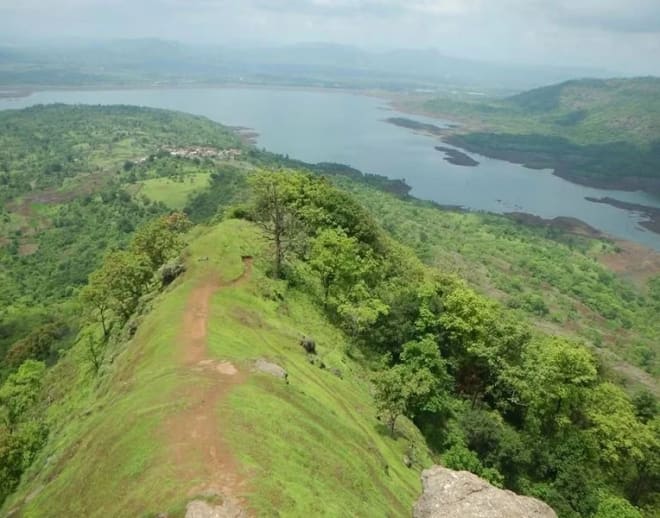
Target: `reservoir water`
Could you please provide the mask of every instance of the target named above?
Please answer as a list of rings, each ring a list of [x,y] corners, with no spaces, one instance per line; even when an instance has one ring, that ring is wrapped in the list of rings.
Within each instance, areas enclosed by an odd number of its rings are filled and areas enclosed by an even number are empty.
[[[257,146],[309,162],[331,161],[347,164],[367,173],[377,173],[393,178],[404,178],[412,188],[411,195],[443,204],[499,213],[515,211],[526,212],[547,218],[559,216],[575,217],[612,236],[635,241],[660,250],[660,236],[639,226],[640,217],[638,213],[587,201],[585,197],[609,197],[638,204],[660,207],[660,199],[644,193],[597,189],[574,184],[552,175],[550,170],[532,170],[502,161],[471,154],[480,163],[476,168],[453,165],[443,160],[444,154],[434,149],[439,140],[384,122],[387,117],[399,116],[440,125],[440,121],[419,116],[411,116],[392,111],[383,99],[341,92],[267,88],[209,88],[203,89],[164,88],[158,89],[124,90],[42,91],[25,97],[0,99],[0,110],[57,102],[75,104],[127,104],[172,109],[205,116],[226,125],[250,127],[259,133]]]

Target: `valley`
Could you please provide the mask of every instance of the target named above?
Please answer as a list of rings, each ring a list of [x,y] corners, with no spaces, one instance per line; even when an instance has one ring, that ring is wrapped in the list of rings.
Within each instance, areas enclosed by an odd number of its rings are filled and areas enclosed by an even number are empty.
[[[627,203],[652,207],[660,207],[660,201],[652,195],[637,191],[630,192],[577,185],[551,174],[551,169],[534,170],[504,161],[464,152],[480,165],[468,168],[445,161],[443,154],[433,148],[440,143],[437,133],[446,125],[452,133],[459,130],[433,118],[415,117],[391,111],[383,99],[341,92],[293,90],[270,88],[163,88],[139,90],[123,89],[119,90],[45,91],[21,98],[0,100],[0,108],[19,108],[40,103],[128,104],[171,109],[202,115],[231,126],[248,126],[258,133],[257,144],[269,150],[310,162],[336,162],[346,164],[365,172],[383,175],[393,179],[405,178],[412,195],[444,205],[460,206],[470,210],[499,213],[524,212],[546,218],[563,217],[577,218],[615,238],[635,241],[660,251],[660,236],[639,225],[647,218],[637,211],[591,203],[585,197],[599,198],[608,197]],[[396,127],[384,121],[393,117],[435,128],[433,137],[413,127]],[[471,149],[460,142],[458,149]],[[552,168],[550,163],[538,167]]]
[[[531,225],[503,215],[447,209],[410,196],[402,182],[332,163],[309,163],[254,147],[229,128],[202,117],[147,107],[48,105],[0,112],[2,224],[0,228],[0,416],[0,495],[3,513],[19,516],[183,516],[192,508],[259,517],[277,510],[281,516],[407,516],[420,494],[419,473],[434,463],[475,473],[493,484],[544,500],[562,517],[591,516],[612,505],[636,517],[656,514],[660,473],[651,461],[660,450],[657,407],[660,282],[657,252],[588,232],[566,220]],[[314,353],[301,348],[301,337],[314,337]],[[198,154],[171,152],[183,149],[208,150]],[[430,153],[442,164],[442,155],[430,145]]]

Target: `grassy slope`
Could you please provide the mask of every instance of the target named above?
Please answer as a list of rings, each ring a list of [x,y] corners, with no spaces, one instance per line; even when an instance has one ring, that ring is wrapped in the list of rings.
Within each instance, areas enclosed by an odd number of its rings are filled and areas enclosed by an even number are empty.
[[[17,493],[5,504],[5,512],[25,499],[22,516],[142,516],[167,511],[179,516],[196,482],[183,477],[167,456],[164,422],[184,409],[186,402],[180,389],[192,380],[177,364],[176,341],[188,293],[211,269],[225,279],[237,278],[242,271],[241,254],[255,254],[254,276],[248,283],[219,291],[213,299],[209,321],[209,356],[232,361],[246,372],[255,357],[273,358],[290,372],[290,385],[263,374],[250,373],[245,382],[235,387],[217,410],[226,426],[225,433],[249,483],[245,496],[253,509],[262,512],[278,507],[281,516],[398,516],[407,514],[418,491],[419,469],[429,460],[413,427],[406,427],[406,438],[389,439],[376,419],[364,373],[345,357],[343,337],[298,293],[289,293],[282,304],[264,296],[278,288],[263,276],[262,245],[254,228],[248,223],[230,220],[200,235],[190,244],[189,271],[167,292],[157,298],[133,340],[118,355],[98,388],[75,366],[85,362],[75,350],[53,370],[51,388],[56,398],[59,384],[79,383],[78,399],[61,401],[53,406],[51,420],[61,425],[27,475]],[[308,362],[296,342],[302,332],[314,335],[325,363],[342,371],[343,379]],[[411,439],[420,445],[416,469],[405,468],[401,458]],[[209,262],[197,262],[199,256],[209,256]]]
[[[191,173],[186,175],[182,181],[177,181],[172,178],[153,178],[139,182],[139,193],[144,195],[151,200],[155,202],[162,202],[169,208],[179,210],[184,208],[189,196],[202,190],[208,186],[210,177],[209,173]]]
[[[660,132],[660,78],[638,78],[637,79],[577,80],[531,90],[506,99],[466,102],[458,102],[439,98],[426,101],[422,107],[429,112],[439,115],[451,116],[471,122],[474,117],[479,117],[479,128],[500,133],[527,134],[533,133],[563,137],[577,144],[588,144],[627,141],[644,146],[657,139]]]

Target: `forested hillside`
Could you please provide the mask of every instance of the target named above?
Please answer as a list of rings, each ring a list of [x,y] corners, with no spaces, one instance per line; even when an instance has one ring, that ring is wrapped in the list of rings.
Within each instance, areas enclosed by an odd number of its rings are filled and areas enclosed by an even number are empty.
[[[215,170],[201,164],[202,158],[185,161],[173,159],[167,149],[176,146],[183,148],[192,144],[202,144],[219,149],[241,148],[235,135],[208,121],[187,115],[128,107],[96,108],[55,105],[0,113],[0,296],[2,326],[0,330],[0,355],[20,339],[36,333],[41,326],[56,326],[55,339],[65,341],[73,336],[68,324],[76,310],[70,303],[72,295],[84,284],[107,250],[126,245],[135,229],[141,224],[169,210],[157,196],[143,196],[141,190],[149,193],[166,178],[184,188],[197,179],[209,176]]]
[[[194,117],[147,109],[55,106],[0,114],[6,177],[3,270],[0,324],[4,346],[0,410],[0,495],[6,511],[21,515],[182,516],[190,499],[260,515],[305,516],[406,516],[419,493],[418,474],[432,462],[474,472],[496,485],[546,500],[561,517],[657,517],[660,507],[660,419],[656,397],[658,278],[636,285],[609,272],[596,258],[616,252],[614,244],[557,230],[527,228],[502,217],[454,213],[407,198],[400,184],[328,163],[311,166],[247,147],[222,127]],[[49,268],[77,273],[52,280]],[[627,362],[647,370],[632,378]],[[52,147],[38,139],[57,133]],[[52,162],[63,165],[57,172],[46,171]]]
[[[453,129],[446,138],[447,142],[484,155],[504,159],[534,167],[555,169],[559,175],[581,183],[629,189],[640,189],[660,193],[660,78],[645,78],[598,80],[594,79],[576,80],[532,90],[503,99],[481,100],[458,100],[447,97],[409,103],[408,107],[460,122],[461,126]]]

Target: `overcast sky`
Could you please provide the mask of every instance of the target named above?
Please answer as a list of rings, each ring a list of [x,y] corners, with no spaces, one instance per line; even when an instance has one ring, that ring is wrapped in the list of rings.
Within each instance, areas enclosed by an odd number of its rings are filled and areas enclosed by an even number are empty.
[[[334,42],[378,49],[401,47],[437,48],[447,55],[517,63],[589,66],[635,74],[660,74],[660,0],[0,0],[0,38],[4,43],[58,37],[103,38],[126,37],[154,37],[200,43],[235,44],[284,44],[302,42]]]

